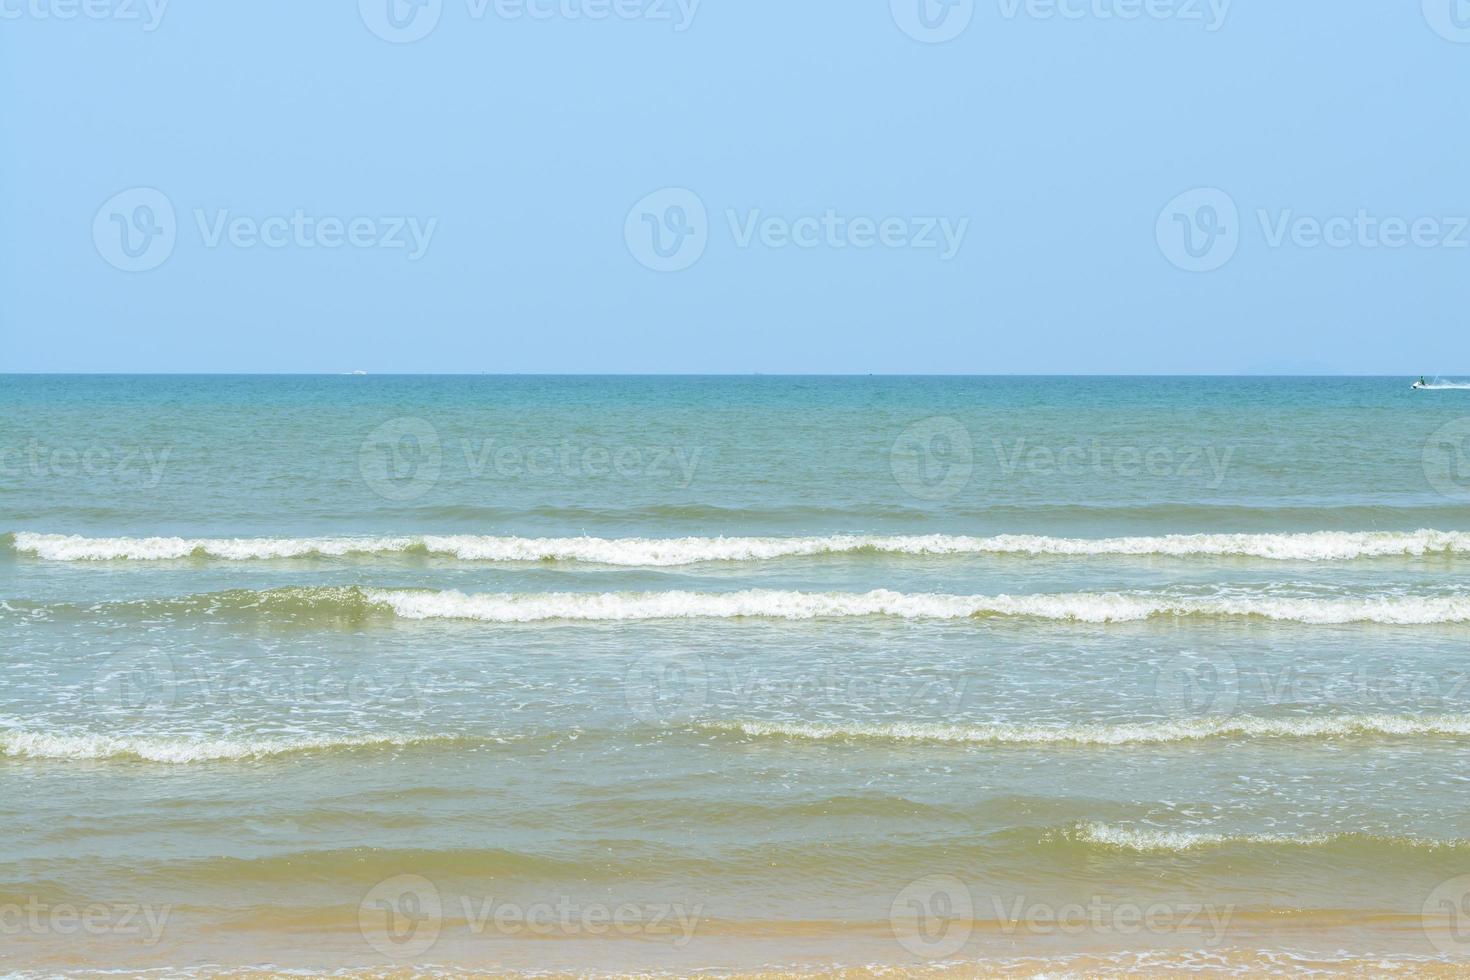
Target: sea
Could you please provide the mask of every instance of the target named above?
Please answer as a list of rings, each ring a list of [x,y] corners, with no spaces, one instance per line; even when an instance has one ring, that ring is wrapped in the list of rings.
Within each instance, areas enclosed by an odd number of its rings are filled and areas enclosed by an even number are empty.
[[[1470,959],[1470,390],[1411,391],[1409,378],[1156,377],[4,376],[0,393],[0,971],[20,976],[146,975],[894,975],[1457,974]]]

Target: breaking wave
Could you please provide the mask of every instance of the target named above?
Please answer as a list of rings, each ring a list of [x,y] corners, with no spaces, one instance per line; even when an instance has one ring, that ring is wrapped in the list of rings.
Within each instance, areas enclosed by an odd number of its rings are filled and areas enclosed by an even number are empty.
[[[1470,622],[1470,596],[1355,598],[1351,599],[1279,598],[1264,595],[1170,596],[1153,593],[1079,593],[1024,595],[977,595],[907,594],[882,589],[861,593],[807,592],[757,589],[718,593],[698,592],[490,594],[368,589],[363,598],[409,620],[459,619],[518,624],[545,620],[612,621],[711,618],[759,618],[797,620],[858,617],[947,620],[994,617],[1016,617],[1103,624],[1146,620],[1158,617],[1258,618],[1314,624],[1376,623],[1398,625],[1420,625]]]
[[[957,595],[876,590],[860,593],[756,589],[722,592],[669,591],[647,592],[484,593],[335,586],[233,591],[162,599],[143,599],[93,605],[41,604],[17,600],[0,601],[0,615],[94,617],[103,611],[136,616],[169,615],[264,615],[283,622],[364,622],[376,616],[415,620],[461,620],[511,624],[551,621],[610,622],[706,619],[760,619],[805,620],[869,617],[927,620],[1022,618],[1093,624],[1138,622],[1161,618],[1260,619],[1318,625],[1347,624],[1424,625],[1470,623],[1470,594],[1429,596],[1395,595],[1341,598],[1274,596],[1266,592],[1180,595],[1159,592]]]
[[[696,726],[703,731],[736,733],[756,738],[781,738],[821,741],[875,741],[1009,745],[1062,745],[1107,746],[1178,743],[1223,738],[1268,739],[1325,739],[1359,737],[1470,736],[1470,715],[1407,716],[1389,715],[1352,715],[1342,716],[1290,718],[1224,717],[1119,724],[1093,723],[1046,725],[1003,723],[954,726],[904,723],[873,725],[831,725],[760,721],[704,722]]]
[[[1334,846],[1376,850],[1389,849],[1454,849],[1470,847],[1470,841],[1339,832],[1299,834],[1257,833],[1239,834],[1168,830],[1152,828],[1128,828],[1100,823],[1086,823],[1061,833],[1061,838],[1085,845],[1095,845],[1107,849],[1146,853],[1154,852],[1173,853],[1238,846],[1255,846],[1293,848],[1316,848]]]
[[[415,554],[484,562],[569,562],[632,567],[669,567],[711,562],[763,561],[789,557],[862,554],[938,556],[1001,554],[1036,556],[1096,556],[1237,557],[1287,561],[1340,561],[1376,557],[1470,554],[1470,532],[1423,530],[1412,531],[1195,534],[1101,538],[1070,538],[1027,535],[970,536],[937,534],[888,536],[857,534],[797,537],[685,537],[681,538],[513,537],[470,535],[214,538],[152,537],[99,537],[21,532],[10,535],[15,552],[53,561],[164,560],[199,558],[235,561],[323,557],[378,556]]]
[[[337,749],[398,748],[421,744],[455,741],[455,737],[383,735],[339,737],[200,738],[184,736],[60,734],[26,731],[0,731],[0,756],[60,760],[131,760],[179,764],[216,761],[239,761]]]

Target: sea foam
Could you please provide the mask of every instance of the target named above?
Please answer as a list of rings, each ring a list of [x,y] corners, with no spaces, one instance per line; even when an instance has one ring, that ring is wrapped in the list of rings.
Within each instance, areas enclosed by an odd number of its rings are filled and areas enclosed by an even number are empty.
[[[1314,848],[1335,845],[1376,848],[1452,849],[1470,846],[1470,841],[1339,832],[1286,834],[1278,833],[1223,833],[1123,827],[1101,823],[1086,823],[1060,835],[1067,839],[1110,849],[1146,853],[1177,853],[1242,845],[1291,848]]]
[[[1385,597],[1330,599],[1256,595],[1174,596],[1155,593],[1076,593],[1021,595],[954,595],[876,590],[863,593],[811,592],[756,589],[717,593],[710,592],[466,594],[462,592],[365,589],[364,598],[406,619],[460,619],[502,623],[524,623],[548,620],[607,621],[714,618],[761,618],[795,620],[859,617],[948,620],[989,617],[1018,617],[1101,624],[1140,621],[1161,617],[1261,618],[1310,624],[1376,623],[1395,625],[1422,625],[1470,622],[1470,595]]]
[[[127,759],[176,764],[215,761],[247,760],[307,752],[344,748],[401,747],[441,739],[392,735],[376,735],[349,737],[313,737],[205,738],[186,736],[112,735],[92,734],[58,734],[28,731],[0,731],[0,756],[46,759],[85,760]]]
[[[1346,715],[1302,718],[1218,717],[1131,723],[1078,723],[1051,725],[1012,723],[949,725],[906,723],[864,725],[761,721],[711,721],[698,724],[700,730],[736,733],[758,738],[784,738],[821,741],[878,741],[1005,745],[1055,745],[1110,746],[1177,743],[1213,739],[1323,739],[1378,736],[1399,737],[1445,737],[1470,736],[1470,715]]]
[[[1432,595],[1390,594],[1327,597],[1281,594],[1269,588],[1199,594],[1168,591],[1093,592],[1009,595],[909,593],[880,589],[864,592],[814,592],[766,589],[723,591],[474,593],[352,586],[294,586],[265,590],[240,589],[217,593],[119,601],[83,606],[0,601],[0,617],[95,616],[103,612],[131,617],[273,617],[280,621],[363,622],[386,617],[414,620],[459,620],[501,623],[754,619],[799,621],[872,617],[908,620],[1030,619],[1093,624],[1135,623],[1155,619],[1259,619],[1315,625],[1370,624],[1417,626],[1470,623],[1470,592]]]
[[[52,561],[157,560],[200,558],[236,561],[299,558],[424,554],[466,561],[503,562],[575,562],[616,566],[667,567],[702,563],[760,561],[791,557],[862,554],[929,556],[995,555],[1225,557],[1314,562],[1380,557],[1470,553],[1470,533],[1422,529],[1415,531],[1326,531],[1273,534],[1181,534],[1104,538],[1072,538],[1012,534],[992,536],[843,534],[799,537],[697,537],[667,538],[532,537],[459,535],[214,538],[154,537],[105,537],[17,532],[12,536],[15,551]]]

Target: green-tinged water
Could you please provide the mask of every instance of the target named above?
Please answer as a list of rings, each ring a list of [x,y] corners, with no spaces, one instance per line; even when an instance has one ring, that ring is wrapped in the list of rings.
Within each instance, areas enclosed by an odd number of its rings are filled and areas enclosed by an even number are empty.
[[[265,965],[550,970],[1040,961],[1156,950],[1392,955],[1420,965],[1470,956],[1470,499],[1470,391],[1410,392],[1407,379],[0,377],[0,966],[17,970]]]

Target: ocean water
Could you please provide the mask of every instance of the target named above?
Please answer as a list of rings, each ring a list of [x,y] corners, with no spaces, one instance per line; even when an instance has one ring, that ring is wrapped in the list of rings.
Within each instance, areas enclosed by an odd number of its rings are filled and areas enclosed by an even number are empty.
[[[515,972],[924,970],[936,973],[1455,970],[1470,950],[1470,390],[1410,391],[1409,379],[262,377],[0,377],[0,968],[42,974],[98,969]]]

